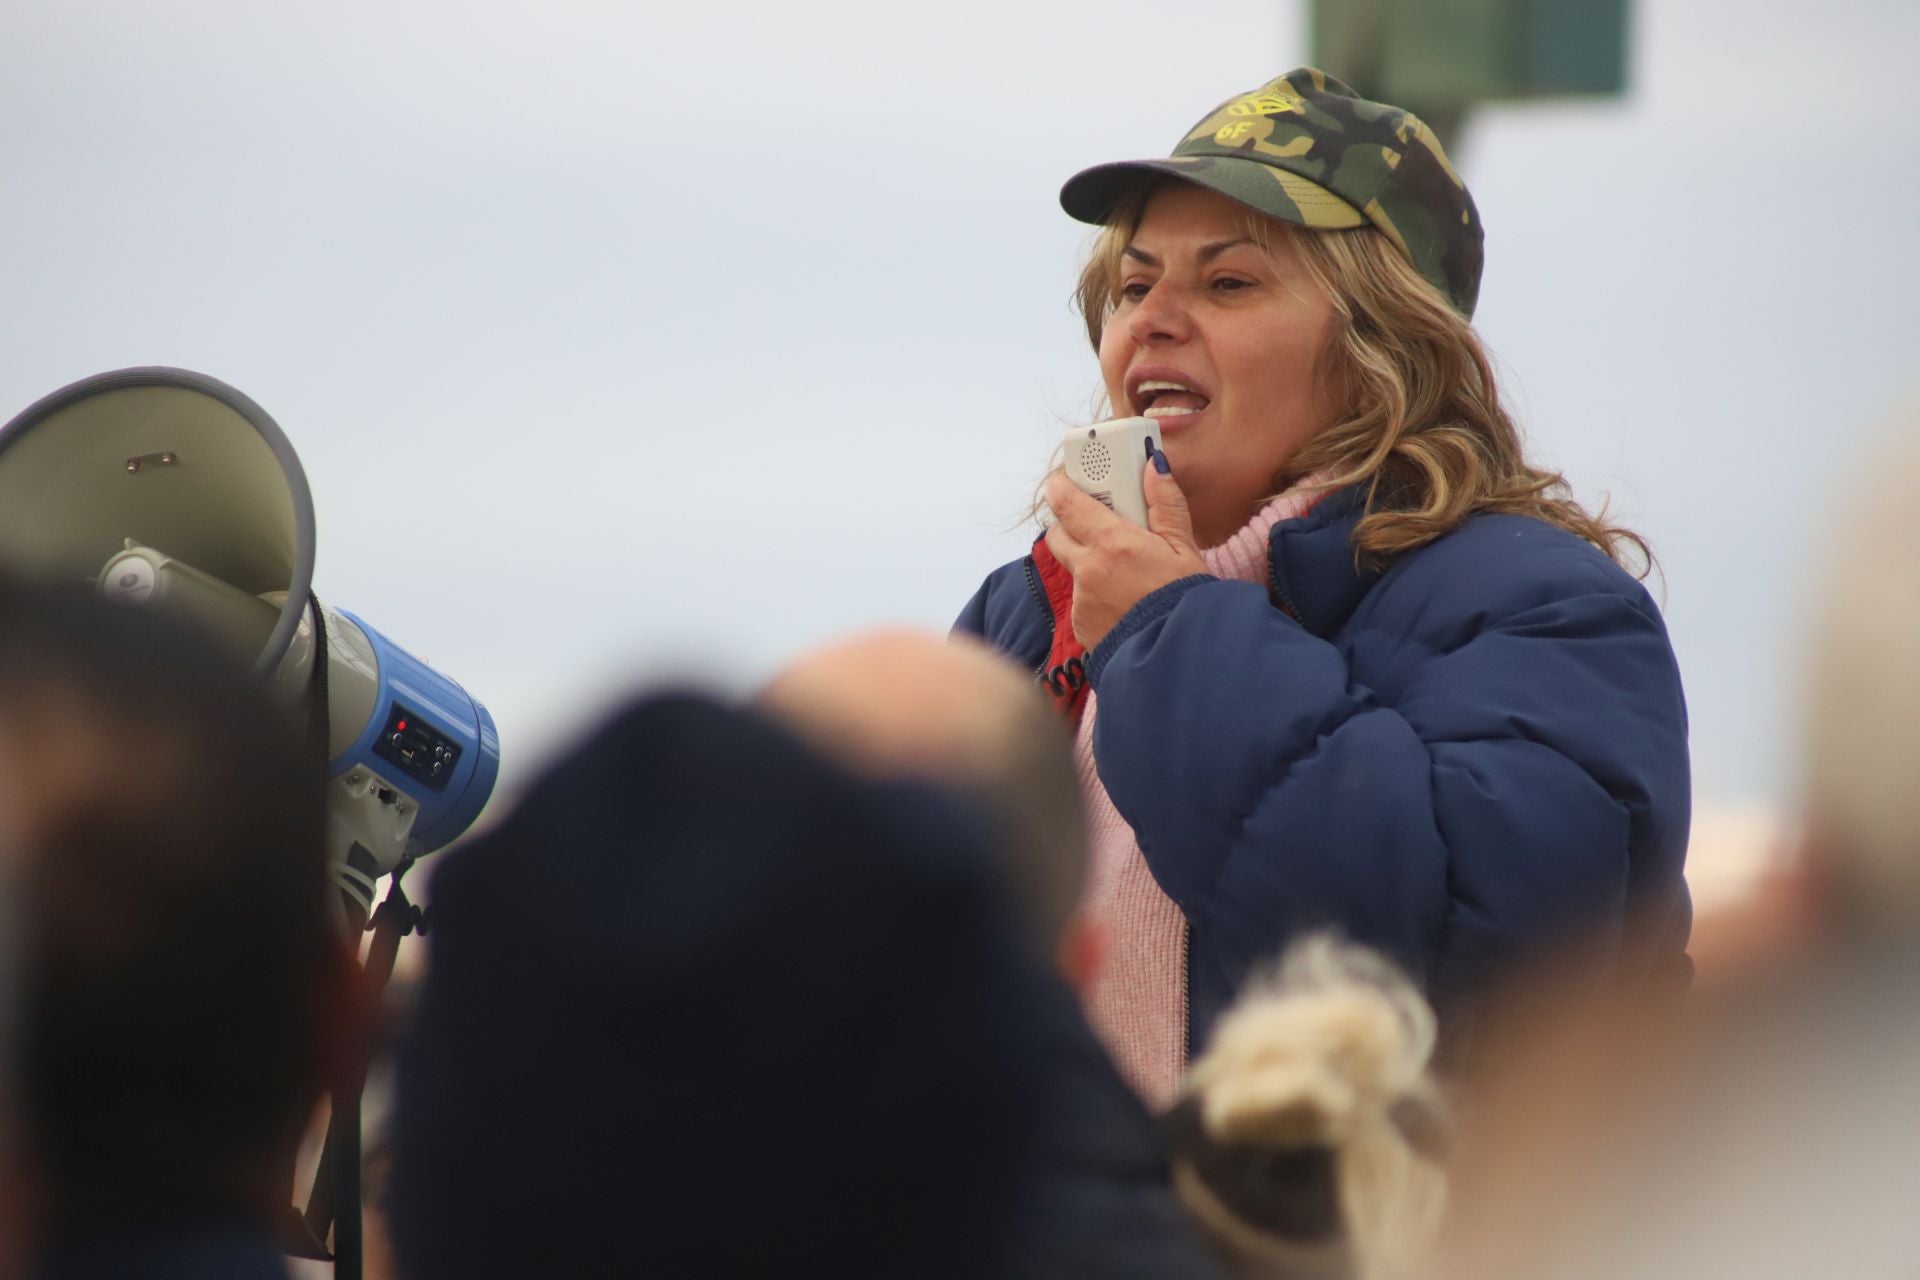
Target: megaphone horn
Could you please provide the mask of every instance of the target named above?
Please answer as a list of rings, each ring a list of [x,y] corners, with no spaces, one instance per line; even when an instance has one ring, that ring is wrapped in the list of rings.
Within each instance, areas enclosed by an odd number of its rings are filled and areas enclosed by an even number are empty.
[[[160,609],[195,619],[288,703],[314,697],[327,759],[330,857],[348,918],[358,928],[370,914],[376,881],[408,858],[440,848],[468,828],[491,794],[498,771],[498,738],[489,712],[460,686],[397,646],[353,614],[321,606],[312,593],[316,521],[305,473],[284,432],[258,404],[220,380],[185,370],[149,366],[96,375],[55,391],[0,428],[0,558],[29,573],[96,581],[103,596],[129,606]]]

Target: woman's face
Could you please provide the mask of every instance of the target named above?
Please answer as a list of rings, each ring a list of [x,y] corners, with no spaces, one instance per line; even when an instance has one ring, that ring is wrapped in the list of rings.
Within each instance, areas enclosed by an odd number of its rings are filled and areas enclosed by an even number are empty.
[[[1176,182],[1153,191],[1121,262],[1118,307],[1106,325],[1100,347],[1101,372],[1116,416],[1145,415],[1156,419],[1174,476],[1188,497],[1201,546],[1214,546],[1239,530],[1274,487],[1274,477],[1291,455],[1334,421],[1336,411],[1315,374],[1335,316],[1331,302],[1307,273],[1285,228],[1275,225],[1269,253],[1247,237],[1245,208],[1198,186]]]

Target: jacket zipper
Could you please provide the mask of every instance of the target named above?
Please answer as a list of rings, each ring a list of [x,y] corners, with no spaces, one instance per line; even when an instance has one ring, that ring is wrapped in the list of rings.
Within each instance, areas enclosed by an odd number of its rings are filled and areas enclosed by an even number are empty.
[[[1274,557],[1270,547],[1268,571],[1270,599],[1274,605],[1296,622],[1304,626],[1303,616],[1292,600],[1281,586]]]
[[[1183,912],[1179,970],[1181,997],[1181,1021],[1179,1041],[1182,1055],[1180,1065],[1182,1076],[1192,1060],[1192,1031],[1190,958],[1192,927]],[[1047,620],[1049,629],[1049,652],[1054,624],[1052,610],[1038,581],[1033,558],[1029,555],[1023,562],[1024,576],[1030,595]],[[1271,591],[1286,612],[1298,621],[1298,615],[1279,588],[1270,566]],[[1037,678],[1045,680],[1048,674],[1046,659],[1049,654],[1044,654],[1034,672]]]
[[[1182,912],[1182,937],[1179,972],[1182,1000],[1180,1041],[1182,1056],[1180,1065],[1182,1078],[1193,1060],[1190,957],[1192,926]]]
[[[1039,663],[1034,670],[1036,678],[1044,680],[1047,675],[1047,659],[1051,653],[1054,625],[1052,610],[1038,579],[1033,557],[1029,555],[1023,562],[1024,576],[1030,595],[1047,621],[1049,633],[1047,647],[1042,653]]]

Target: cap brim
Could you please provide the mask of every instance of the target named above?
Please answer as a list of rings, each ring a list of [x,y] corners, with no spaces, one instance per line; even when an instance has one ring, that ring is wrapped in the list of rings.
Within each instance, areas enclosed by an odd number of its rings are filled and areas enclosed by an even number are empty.
[[[1171,178],[1202,186],[1257,211],[1293,224],[1319,229],[1340,229],[1367,225],[1370,219],[1347,201],[1311,180],[1272,164],[1239,156],[1187,156],[1111,163],[1091,167],[1070,178],[1060,192],[1060,205],[1073,219],[1103,226],[1123,199],[1146,182]]]

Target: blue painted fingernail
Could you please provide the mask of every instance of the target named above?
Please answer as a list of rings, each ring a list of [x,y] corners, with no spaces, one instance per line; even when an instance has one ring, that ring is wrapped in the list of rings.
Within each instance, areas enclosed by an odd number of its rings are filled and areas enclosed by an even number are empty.
[[[1171,476],[1170,464],[1163,450],[1155,448],[1152,455],[1152,462],[1157,472],[1164,476]]]

